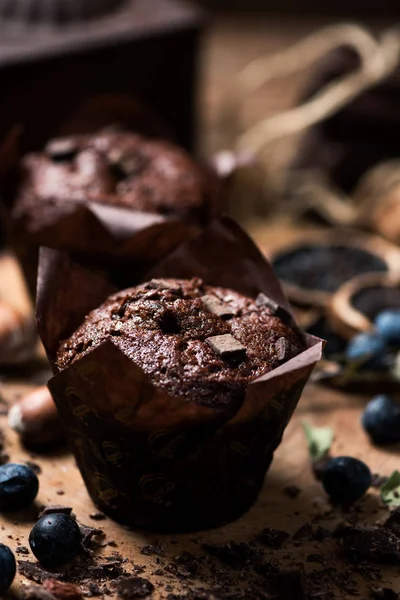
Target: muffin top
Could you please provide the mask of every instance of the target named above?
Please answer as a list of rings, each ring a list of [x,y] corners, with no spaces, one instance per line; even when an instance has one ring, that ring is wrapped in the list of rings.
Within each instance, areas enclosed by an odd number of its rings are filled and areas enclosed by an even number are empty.
[[[202,223],[207,220],[211,203],[216,195],[216,182],[214,177],[199,165],[182,149],[167,141],[148,138],[130,132],[107,129],[90,135],[79,135],[50,141],[43,153],[28,154],[22,161],[20,177],[14,203],[13,214],[14,219],[26,218],[39,226],[54,206],[73,205],[87,201],[168,216],[175,216],[190,222]],[[46,212],[40,209],[41,205],[46,206]]]
[[[122,291],[110,297],[97,309],[91,312],[80,327],[68,340],[61,343],[57,356],[57,366],[63,370],[109,338],[148,375],[152,383],[172,395],[222,411],[229,411],[239,406],[244,399],[248,383],[282,364],[302,351],[305,346],[296,332],[276,315],[262,294],[255,300],[232,290],[205,285],[200,279],[185,280],[157,279],[145,284]]]

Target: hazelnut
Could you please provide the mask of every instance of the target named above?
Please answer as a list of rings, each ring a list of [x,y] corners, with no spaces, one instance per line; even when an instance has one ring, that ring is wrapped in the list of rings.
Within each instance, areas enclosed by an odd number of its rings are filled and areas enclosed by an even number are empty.
[[[10,410],[8,416],[10,427],[18,433],[25,442],[39,445],[58,442],[62,440],[64,436],[62,427],[58,412],[50,392],[46,386],[41,386],[24,396],[21,401],[14,405]]]
[[[30,317],[25,316],[16,308],[7,302],[0,299],[0,365],[7,365],[20,363],[28,359],[32,356],[36,338],[34,329],[34,325]]]

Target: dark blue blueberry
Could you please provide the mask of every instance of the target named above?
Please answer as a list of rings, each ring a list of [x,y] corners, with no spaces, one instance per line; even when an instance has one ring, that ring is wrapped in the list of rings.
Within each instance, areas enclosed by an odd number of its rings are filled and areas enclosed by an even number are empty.
[[[0,543],[0,595],[3,596],[7,591],[11,585],[15,577],[16,573],[16,563],[15,558],[10,548]]]
[[[41,518],[33,528],[30,534],[29,539],[30,546],[33,553],[41,564],[48,566],[55,566],[63,564],[70,561],[78,552],[81,542],[81,532],[75,520],[65,514],[55,513]]]
[[[400,442],[400,404],[387,395],[378,395],[370,401],[366,407],[362,416],[362,425],[375,443],[380,445]]]
[[[322,483],[325,490],[334,503],[344,504],[348,504],[352,503],[364,495],[371,484],[372,478],[369,468],[361,461],[351,457],[344,456],[340,457],[332,458],[325,467],[322,479]]]
[[[388,309],[383,311],[378,314],[375,320],[375,326],[377,331],[385,340],[388,344],[400,346],[400,310]]]
[[[353,362],[362,364],[365,368],[380,369],[387,367],[386,355],[387,357],[387,348],[385,340],[379,334],[373,333],[362,333],[355,336],[348,344],[345,355],[348,362]]]
[[[10,463],[0,466],[0,510],[7,511],[19,510],[30,506],[36,497],[39,489],[39,481],[32,469],[25,465],[15,464]]]

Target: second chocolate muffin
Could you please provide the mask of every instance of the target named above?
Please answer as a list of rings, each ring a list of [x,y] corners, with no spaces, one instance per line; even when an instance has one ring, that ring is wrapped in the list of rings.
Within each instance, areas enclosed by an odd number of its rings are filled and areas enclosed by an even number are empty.
[[[244,399],[248,383],[282,364],[302,351],[305,345],[295,331],[272,313],[271,308],[264,304],[262,296],[256,301],[231,290],[204,285],[200,279],[184,280],[153,280],[148,283],[113,295],[101,306],[89,314],[80,328],[59,348],[56,365],[63,370],[109,338],[149,376],[152,383],[172,396],[184,397],[188,402],[192,402],[224,412],[235,411]]]

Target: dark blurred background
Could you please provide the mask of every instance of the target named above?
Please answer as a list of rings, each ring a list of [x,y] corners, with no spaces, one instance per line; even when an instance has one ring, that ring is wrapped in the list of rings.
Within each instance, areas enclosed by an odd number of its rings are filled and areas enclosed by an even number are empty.
[[[391,15],[400,15],[400,0],[386,0],[382,1],[376,0],[197,0],[199,4],[212,10],[231,12],[256,13],[272,13],[270,12],[288,13],[300,15],[304,14],[327,15],[337,15],[358,17],[364,14],[385,18]]]

